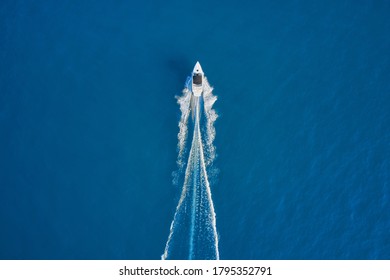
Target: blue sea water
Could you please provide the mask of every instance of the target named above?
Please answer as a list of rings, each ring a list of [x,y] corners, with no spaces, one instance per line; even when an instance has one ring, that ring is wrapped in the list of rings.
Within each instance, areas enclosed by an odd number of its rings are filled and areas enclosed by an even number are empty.
[[[159,259],[164,249],[181,189],[172,184],[172,172],[176,170],[178,121],[180,112],[174,96],[180,94],[187,76],[199,59],[218,100],[214,105],[218,113],[215,144],[218,156],[214,163],[219,172],[210,185],[215,207],[220,259],[390,259],[390,32],[390,1],[136,1],[37,1],[3,0],[0,6],[0,259]]]

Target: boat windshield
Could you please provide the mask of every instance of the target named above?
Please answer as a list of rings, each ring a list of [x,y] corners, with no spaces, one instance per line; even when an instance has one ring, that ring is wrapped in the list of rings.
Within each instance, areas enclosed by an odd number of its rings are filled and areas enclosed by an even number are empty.
[[[202,75],[200,74],[194,74],[193,77],[193,83],[196,85],[201,85],[202,83]]]

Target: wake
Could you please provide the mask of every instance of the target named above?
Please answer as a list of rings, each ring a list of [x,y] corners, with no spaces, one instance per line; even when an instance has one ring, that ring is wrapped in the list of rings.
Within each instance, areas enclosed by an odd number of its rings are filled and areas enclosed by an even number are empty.
[[[177,184],[181,174],[184,173],[184,182],[181,196],[174,215],[164,253],[161,259],[200,259],[204,260],[211,259],[219,259],[218,242],[218,238],[216,226],[216,218],[211,193],[208,172],[215,158],[215,148],[213,144],[215,137],[215,132],[214,123],[218,116],[212,107],[217,98],[212,93],[212,88],[205,77],[203,93],[201,97],[194,97],[187,88],[183,90],[183,95],[178,98],[178,104],[180,105],[181,117],[179,124],[178,143],[178,160],[177,158],[178,170],[173,181]],[[186,149],[189,127],[193,128],[193,135],[189,154]],[[188,153],[188,161],[184,160]],[[190,119],[193,120],[190,127]]]

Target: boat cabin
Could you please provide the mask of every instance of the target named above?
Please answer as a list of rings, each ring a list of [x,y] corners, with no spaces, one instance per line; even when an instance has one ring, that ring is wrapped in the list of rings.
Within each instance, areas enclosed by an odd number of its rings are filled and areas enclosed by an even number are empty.
[[[202,85],[202,75],[200,74],[194,74],[193,77],[193,84],[198,85]]]

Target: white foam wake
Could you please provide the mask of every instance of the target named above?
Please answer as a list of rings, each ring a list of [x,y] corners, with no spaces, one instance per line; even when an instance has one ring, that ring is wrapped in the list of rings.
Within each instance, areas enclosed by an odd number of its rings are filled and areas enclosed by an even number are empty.
[[[207,157],[205,162],[207,167],[212,164],[216,156],[215,147],[213,144],[215,137],[216,132],[215,131],[214,123],[218,117],[217,112],[212,108],[217,99],[217,96],[213,95],[212,91],[213,89],[209,84],[205,77],[205,82],[203,95],[204,103],[204,113],[206,117],[206,127],[203,139],[204,139],[204,146],[206,150],[205,154]]]
[[[183,157],[185,150],[186,143],[188,132],[188,121],[190,113],[190,109],[191,93],[187,88],[185,88],[182,93],[184,94],[181,96],[176,96],[177,100],[178,105],[179,103],[181,113],[181,117],[179,122],[178,145],[178,157],[177,162],[179,169],[184,167],[185,161]]]
[[[185,155],[187,151],[186,146],[188,135],[188,123],[190,112],[190,106],[191,98],[192,94],[187,87],[182,90],[182,95],[176,97],[178,105],[179,103],[181,113],[181,117],[178,125],[179,127],[177,150],[178,154],[177,159],[177,171],[172,172],[173,178],[173,184],[177,187],[179,184],[180,177],[184,170],[186,162],[185,159]]]
[[[216,226],[216,217],[213,204],[207,170],[207,166],[210,165],[215,157],[215,149],[213,145],[213,141],[215,137],[214,121],[218,118],[212,107],[217,98],[212,94],[212,90],[206,79],[203,95],[193,101],[195,105],[193,109],[195,112],[193,137],[184,176],[184,183],[180,199],[171,225],[168,239],[162,259],[219,259],[218,242],[218,238]],[[178,100],[182,114],[179,126],[178,143],[178,159],[179,171],[182,163],[185,149],[188,130],[188,121],[191,108],[190,107],[191,92],[184,90],[182,95]]]

